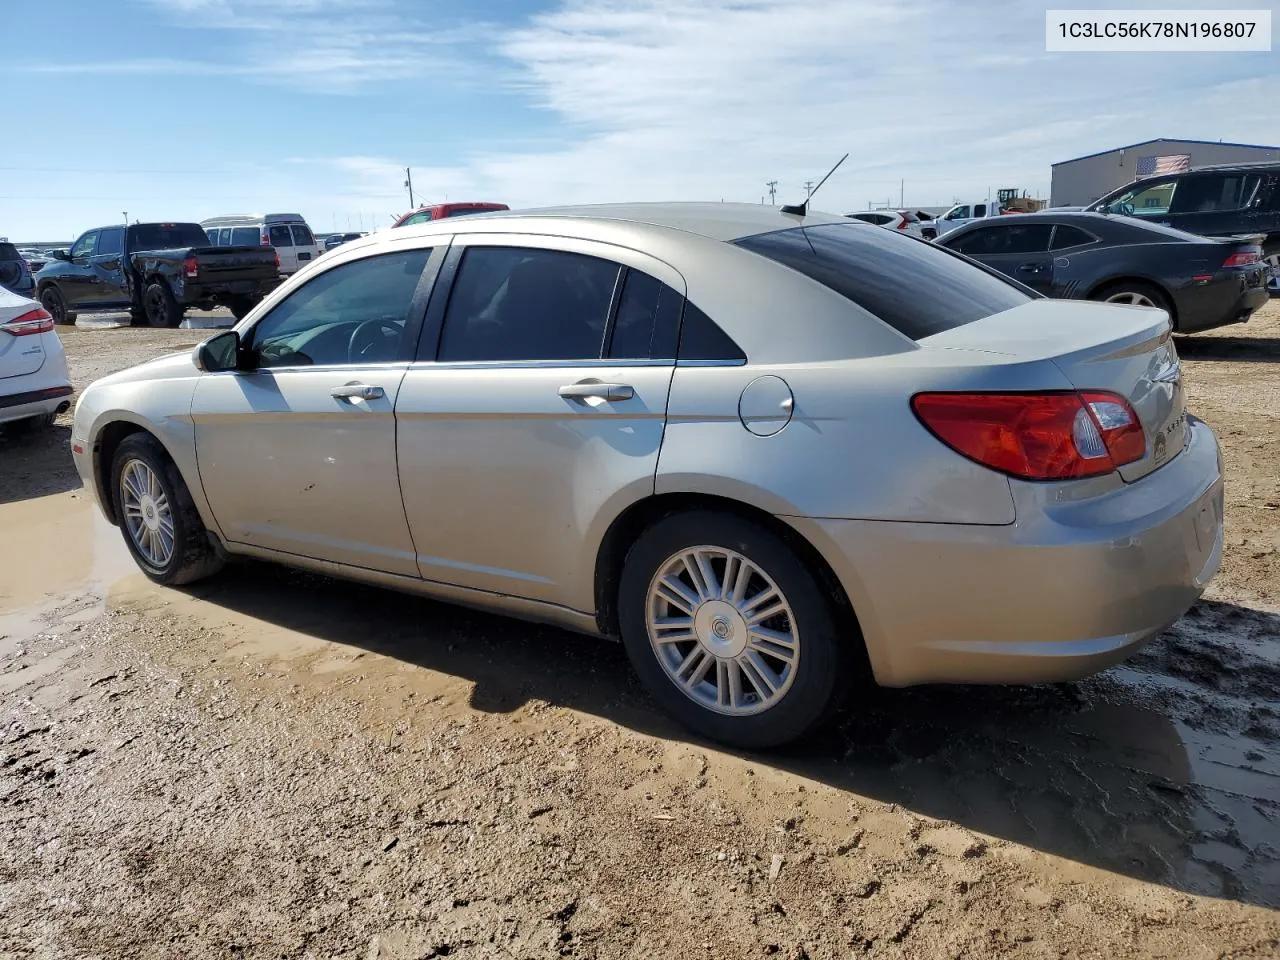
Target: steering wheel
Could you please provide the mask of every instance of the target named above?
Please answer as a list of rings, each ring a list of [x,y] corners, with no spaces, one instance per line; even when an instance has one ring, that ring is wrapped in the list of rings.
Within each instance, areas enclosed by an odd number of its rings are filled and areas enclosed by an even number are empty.
[[[1117,212],[1125,216],[1133,216],[1135,207],[1130,203],[1120,203]]]
[[[392,356],[403,334],[403,327],[386,319],[373,319],[358,324],[352,332],[348,344],[348,362],[383,362],[384,358],[377,355],[385,348],[391,348]]]

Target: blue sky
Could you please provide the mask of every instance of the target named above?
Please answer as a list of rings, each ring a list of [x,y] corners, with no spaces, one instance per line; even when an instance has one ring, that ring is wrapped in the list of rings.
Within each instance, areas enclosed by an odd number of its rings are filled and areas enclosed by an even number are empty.
[[[5,103],[23,103],[28,123],[16,132],[13,109],[5,110],[6,147],[0,154],[0,236],[51,241],[121,218],[196,220],[217,214],[298,210],[320,231],[382,225],[409,207],[401,168],[412,165],[417,200],[497,199],[515,206],[636,199],[760,200],[768,180],[778,180],[779,202],[803,197],[803,187],[849,150],[851,157],[820,193],[818,206],[841,211],[897,197],[904,178],[907,203],[930,205],[986,195],[988,187],[1017,186],[1047,195],[1051,162],[1158,136],[1280,144],[1280,52],[1225,54],[1046,54],[1043,10],[1068,4],[1013,0],[60,0],[55,3],[5,2],[0,81]],[[1223,3],[1195,5],[1268,8],[1280,24],[1280,0]],[[1173,1],[1129,0],[1123,7],[1165,7]]]

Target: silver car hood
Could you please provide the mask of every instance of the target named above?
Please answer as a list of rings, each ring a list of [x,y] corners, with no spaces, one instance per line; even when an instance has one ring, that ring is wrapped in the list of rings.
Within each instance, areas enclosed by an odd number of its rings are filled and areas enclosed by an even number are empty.
[[[200,374],[192,359],[192,349],[179,352],[171,353],[100,378],[91,384],[90,388],[102,385],[163,380],[194,376]]]

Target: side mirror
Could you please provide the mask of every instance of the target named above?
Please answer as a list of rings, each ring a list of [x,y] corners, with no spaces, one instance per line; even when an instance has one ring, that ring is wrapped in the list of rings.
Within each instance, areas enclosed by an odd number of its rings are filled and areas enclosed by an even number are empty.
[[[53,251],[53,257],[58,260],[63,261],[69,261],[70,257],[68,251],[61,249]]]
[[[193,352],[193,364],[202,372],[217,372],[239,369],[242,349],[239,333],[233,329],[218,334],[198,345]]]

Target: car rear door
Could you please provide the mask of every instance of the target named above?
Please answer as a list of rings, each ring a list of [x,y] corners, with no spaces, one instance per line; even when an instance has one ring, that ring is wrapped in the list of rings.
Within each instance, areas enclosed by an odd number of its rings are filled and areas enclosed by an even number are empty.
[[[587,241],[530,236],[485,234],[456,238],[428,315],[420,358],[407,373],[397,404],[397,455],[406,512],[424,579],[534,600],[585,612],[594,611],[594,563],[597,548],[609,523],[628,505],[651,494],[663,436],[684,280],[672,267],[636,251]]]
[[[264,228],[268,234],[271,246],[276,250],[280,260],[280,273],[285,274],[291,274],[296,272],[300,267],[292,233],[289,224],[268,224]]]
[[[92,293],[84,305],[111,306],[127,305],[131,299],[123,265],[123,247],[125,230],[123,226],[103,228],[99,232],[96,247],[92,256],[87,259],[92,271]]]
[[[1258,173],[1232,172],[1186,176],[1180,180],[1166,219],[1174,228],[1203,236],[1224,236],[1249,233],[1258,220],[1254,203],[1258,196],[1262,178]]]
[[[395,403],[420,330],[432,276],[444,254],[442,247],[435,258],[425,239],[416,246],[344,260],[312,277],[242,334],[247,347],[259,360],[258,369],[206,373],[196,386],[192,406],[199,474],[222,536],[235,544],[408,576],[417,577],[417,564],[403,509],[396,467]]]

